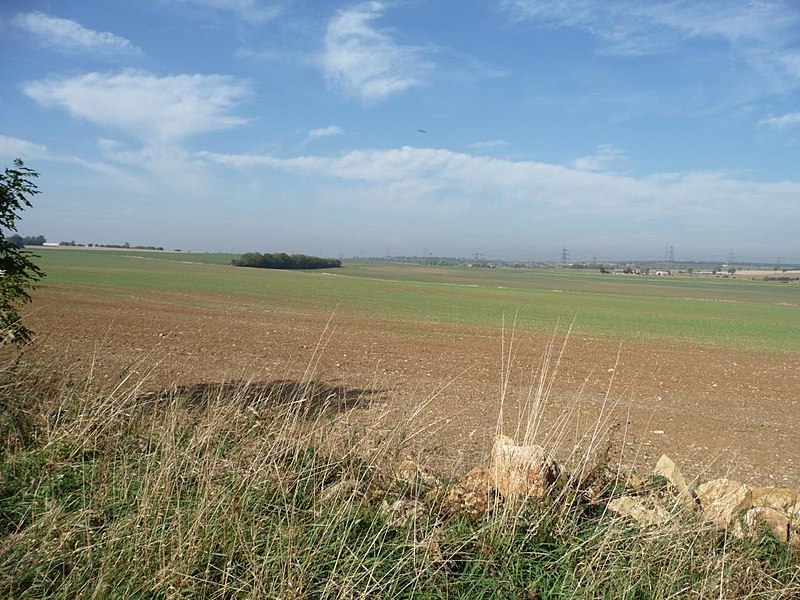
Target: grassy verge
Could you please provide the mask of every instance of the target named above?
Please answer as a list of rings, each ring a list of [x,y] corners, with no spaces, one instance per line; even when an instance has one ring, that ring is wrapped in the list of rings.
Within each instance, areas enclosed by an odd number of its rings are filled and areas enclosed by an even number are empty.
[[[317,381],[252,383],[240,382],[143,394],[141,382],[123,378],[115,390],[98,391],[88,375],[28,364],[23,359],[0,366],[0,598],[618,598],[795,598],[800,597],[800,555],[767,534],[756,540],[738,540],[695,522],[675,520],[657,528],[642,529],[607,512],[606,501],[623,487],[606,464],[595,464],[595,493],[590,501],[568,481],[547,500],[507,504],[497,497],[486,497],[486,510],[467,510],[450,499],[447,474],[435,477],[404,459],[409,423],[389,426],[390,419],[365,428],[351,425],[348,417],[363,401]]]

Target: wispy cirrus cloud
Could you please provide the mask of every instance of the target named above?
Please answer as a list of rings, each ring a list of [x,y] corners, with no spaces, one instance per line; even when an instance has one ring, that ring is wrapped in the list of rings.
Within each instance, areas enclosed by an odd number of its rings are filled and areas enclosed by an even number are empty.
[[[18,138],[7,136],[0,134],[0,156],[7,160],[15,158],[21,158],[25,160],[45,158],[49,157],[49,153],[46,146]]]
[[[671,64],[679,64],[689,73],[705,68],[703,61],[716,60],[716,65],[704,75],[710,80],[717,78],[729,87],[714,100],[712,95],[704,95],[715,87],[686,88],[693,101],[707,101],[710,109],[716,111],[735,105],[745,104],[768,95],[789,93],[800,88],[800,55],[796,51],[800,26],[800,11],[792,0],[746,0],[739,2],[712,2],[689,0],[670,0],[663,2],[573,0],[569,2],[540,0],[503,0],[501,6],[515,21],[529,23],[542,28],[568,28],[588,33],[596,43],[597,53],[622,57],[635,57],[672,54]],[[702,53],[703,60],[698,60],[698,52]],[[698,96],[697,89],[706,90]]]
[[[601,41],[603,50],[612,54],[634,55],[668,51],[688,38],[721,38],[733,43],[757,42],[776,46],[791,36],[800,22],[800,12],[783,0],[753,0],[741,2],[697,2],[693,0],[675,0],[657,3],[645,3],[633,0],[624,0],[616,2],[602,2],[595,0],[574,0],[570,2],[553,2],[546,0],[503,0],[502,5],[515,19],[537,21],[545,26],[577,28],[586,31]]]
[[[104,56],[138,56],[143,54],[142,50],[126,39],[108,32],[101,32],[86,28],[72,20],[56,17],[39,12],[30,12],[16,15],[12,20],[12,24],[32,35],[39,42],[62,52],[92,53]]]
[[[778,116],[770,116],[763,119],[758,123],[761,125],[772,127],[779,129],[786,129],[800,126],[800,112],[793,112]]]
[[[487,152],[499,149],[504,147],[508,145],[507,141],[500,139],[496,139],[490,140],[481,141],[469,144],[468,148],[477,152]]]
[[[423,83],[431,65],[424,57],[423,49],[417,47],[398,44],[389,33],[376,27],[375,23],[384,13],[387,5],[372,1],[338,11],[328,24],[326,32],[323,51],[320,62],[329,85],[368,103],[380,101]]]
[[[246,122],[245,118],[233,114],[233,108],[250,93],[250,85],[246,82],[229,76],[192,74],[161,76],[143,71],[125,70],[117,73],[89,73],[72,77],[46,79],[29,82],[23,85],[23,92],[44,107],[62,108],[75,117],[109,129],[121,131],[147,144],[168,144],[197,134],[236,127]]]
[[[614,166],[626,158],[626,154],[611,144],[603,144],[598,146],[596,152],[593,154],[576,159],[572,164],[575,169],[583,171],[602,171]]]
[[[280,16],[285,10],[286,2],[273,2],[267,3],[257,0],[178,0],[183,4],[199,6],[203,8],[234,13],[244,20],[256,23],[263,23],[274,19]]]
[[[406,147],[386,150],[357,150],[335,157],[309,155],[286,158],[262,155],[222,154],[206,152],[196,155],[201,160],[240,169],[267,168],[296,174],[305,177],[338,178],[342,185],[357,185],[359,197],[370,197],[376,205],[392,200],[398,205],[407,200],[413,208],[446,204],[452,210],[466,213],[485,208],[520,211],[528,215],[573,217],[614,216],[631,221],[648,222],[663,214],[684,220],[693,228],[712,228],[716,232],[765,226],[776,227],[796,213],[796,198],[800,196],[800,184],[789,182],[770,183],[751,181],[720,172],[657,173],[641,177],[586,170],[542,162],[504,159],[432,148]],[[770,212],[761,210],[764,205],[770,206]],[[402,188],[402,197],[395,193]]]
[[[308,136],[311,139],[315,139],[334,136],[341,135],[345,133],[344,129],[336,125],[331,125],[325,127],[313,129],[309,131]]]
[[[126,186],[130,189],[146,190],[141,180],[127,173],[116,166],[102,161],[91,161],[75,156],[51,152],[46,145],[10,136],[0,134],[0,159],[7,161],[17,158],[21,158],[30,166],[34,166],[37,161],[46,161],[76,165],[96,173],[109,177],[109,180],[117,184]]]

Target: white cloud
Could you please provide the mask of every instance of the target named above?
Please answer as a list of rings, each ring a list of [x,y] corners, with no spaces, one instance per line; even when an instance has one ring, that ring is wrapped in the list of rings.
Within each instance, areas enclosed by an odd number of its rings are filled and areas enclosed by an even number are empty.
[[[614,2],[601,2],[594,0],[574,0],[570,2],[554,2],[547,0],[504,0],[503,5],[517,20],[537,20],[544,25],[577,28],[585,31],[602,41],[604,50],[611,53],[633,55],[667,51],[687,38],[721,38],[733,43],[754,42],[773,45],[792,33],[800,23],[800,14],[783,0],[770,0],[735,2],[698,2],[694,0],[674,0],[667,2],[643,3],[636,0],[626,0]]]
[[[110,152],[118,150],[125,145],[121,142],[117,140],[99,137],[96,143],[98,149],[104,152]]]
[[[597,150],[594,154],[576,159],[571,165],[576,169],[586,171],[601,171],[607,169],[625,158],[625,154],[611,144],[598,145]]]
[[[423,60],[421,48],[397,44],[389,34],[374,27],[373,22],[382,16],[386,6],[379,2],[367,2],[345,10],[340,10],[328,24],[321,64],[329,84],[368,103],[382,100],[422,83],[430,65]]]
[[[261,167],[285,171],[308,177],[338,178],[344,184],[355,184],[376,203],[403,202],[395,193],[399,186],[411,204],[436,206],[444,202],[470,210],[491,205],[497,212],[512,208],[541,216],[616,216],[627,219],[652,219],[660,215],[691,220],[692,226],[712,228],[717,232],[741,222],[753,227],[772,219],[796,218],[796,200],[800,195],[800,184],[790,182],[764,183],[745,180],[717,172],[666,173],[637,178],[619,174],[587,171],[534,161],[516,161],[429,148],[404,147],[390,150],[356,150],[338,157],[308,156],[280,158],[264,155],[232,155],[201,153],[197,158],[235,168]]]
[[[676,54],[670,60],[685,63],[688,69],[708,68],[707,62],[712,59],[718,61],[708,81],[724,77],[731,87],[708,107],[718,112],[732,105],[742,105],[768,95],[790,93],[800,88],[800,56],[797,52],[797,32],[800,28],[800,13],[794,0],[759,0],[727,1],[669,0],[662,2],[579,0],[562,1],[536,0],[502,0],[502,6],[513,19],[546,28],[568,28],[584,32],[592,37],[599,53],[627,57],[660,54]],[[694,102],[716,95],[713,84],[709,82],[690,92]],[[673,106],[669,109],[685,114],[685,108]],[[699,96],[696,89],[703,89]]]
[[[504,147],[508,145],[508,143],[501,139],[495,139],[493,140],[481,141],[470,144],[468,147],[473,150],[480,152],[486,152]]]
[[[233,128],[246,122],[244,118],[231,114],[232,107],[249,94],[249,84],[231,77],[218,75],[192,75],[160,76],[140,71],[127,70],[116,74],[90,73],[69,78],[41,80],[27,83],[22,87],[25,93],[43,106],[63,108],[74,116],[107,128],[121,131],[149,144],[165,144],[200,133]]]
[[[207,165],[177,145],[147,145],[140,148],[132,149],[119,144],[111,144],[101,148],[106,159],[124,167],[149,174],[158,185],[178,190],[182,193],[205,194],[212,187],[213,176],[208,172]]]
[[[313,139],[332,136],[341,135],[345,133],[345,129],[335,125],[331,125],[326,127],[318,128],[310,130],[308,134],[308,137]]]
[[[8,161],[14,158],[22,158],[31,167],[31,161],[48,161],[76,165],[106,177],[117,184],[126,186],[130,189],[145,190],[141,181],[113,165],[101,162],[93,162],[74,156],[53,153],[44,145],[29,141],[0,134],[0,159]]]
[[[11,23],[31,34],[42,43],[62,51],[91,53],[105,55],[117,55],[130,56],[141,55],[142,51],[128,40],[108,32],[101,32],[85,28],[75,21],[51,16],[40,12],[33,12],[15,15]]]
[[[184,4],[191,4],[211,9],[232,12],[238,15],[245,20],[258,23],[264,22],[275,19],[284,12],[284,2],[263,3],[257,0],[179,0]]]
[[[47,157],[49,153],[46,146],[34,143],[29,141],[0,134],[0,156],[4,159],[22,158],[23,160],[38,159]]]
[[[794,112],[779,116],[773,116],[767,117],[758,122],[760,124],[780,129],[784,129],[797,126],[800,126],[800,112]]]

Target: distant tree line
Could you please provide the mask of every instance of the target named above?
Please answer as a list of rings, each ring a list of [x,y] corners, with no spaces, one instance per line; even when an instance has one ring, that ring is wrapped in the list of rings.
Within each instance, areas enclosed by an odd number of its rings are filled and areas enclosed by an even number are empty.
[[[86,245],[89,247],[105,248],[116,249],[150,250],[163,251],[165,247],[161,246],[141,245],[132,245],[128,242],[121,245],[117,244],[110,244],[90,243]]]
[[[239,259],[232,260],[231,264],[235,266],[278,269],[312,269],[335,268],[341,267],[341,261],[337,259],[324,258],[300,254],[270,253],[263,254],[256,252],[244,253]]]
[[[800,281],[800,277],[780,276],[767,276],[763,278],[766,281],[774,281],[787,283],[788,282],[796,281]]]
[[[128,242],[121,244],[112,244],[90,243],[86,244],[77,242],[73,240],[71,241],[62,241],[58,243],[59,246],[85,248],[93,248],[120,249],[147,250],[164,251],[164,247],[160,246],[140,245],[132,245]]]
[[[21,236],[17,234],[13,234],[6,238],[8,242],[20,248],[27,246],[42,246],[46,242],[46,238],[42,235],[34,236]]]

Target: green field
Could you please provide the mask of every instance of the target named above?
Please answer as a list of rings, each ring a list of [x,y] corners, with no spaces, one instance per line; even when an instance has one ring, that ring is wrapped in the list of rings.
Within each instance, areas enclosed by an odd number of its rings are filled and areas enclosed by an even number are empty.
[[[235,255],[221,254],[42,249],[36,261],[48,275],[42,285],[77,290],[93,295],[166,299],[173,302],[215,307],[242,306],[249,309],[284,308],[324,311],[397,323],[414,322],[497,327],[517,316],[517,327],[535,331],[552,331],[556,324],[575,322],[575,330],[582,335],[730,346],[745,349],[795,351],[800,348],[800,285],[774,282],[698,277],[665,278],[613,275],[558,269],[493,269],[427,266],[372,262],[347,262],[342,269],[307,272],[236,268],[227,265]]]
[[[786,509],[784,521],[743,526],[743,539],[712,526],[697,505],[647,465],[662,453],[683,458],[684,474],[793,485],[796,480],[796,358],[800,343],[800,285],[773,282],[691,277],[653,278],[550,269],[493,269],[357,262],[329,271],[298,272],[231,267],[232,255],[43,249],[36,260],[48,276],[35,292],[30,318],[39,310],[45,335],[32,352],[7,354],[0,371],[0,598],[353,598],[800,598],[800,554],[786,540],[797,531]],[[595,337],[559,369],[541,363],[534,375],[503,357],[502,399],[497,403],[496,370],[476,363],[517,313],[518,327],[548,335],[574,321],[578,336]],[[511,434],[516,411],[537,433],[515,433],[522,444],[543,444],[562,465],[541,499],[502,492],[487,452],[498,427]],[[616,513],[611,503],[625,498],[670,512],[665,523],[642,525]],[[610,341],[642,340],[622,359],[619,383],[605,380]],[[343,335],[329,349],[319,327],[334,311]],[[330,362],[314,360],[320,349],[335,354]],[[729,375],[734,359],[752,364]],[[761,487],[763,502],[777,491]]]

